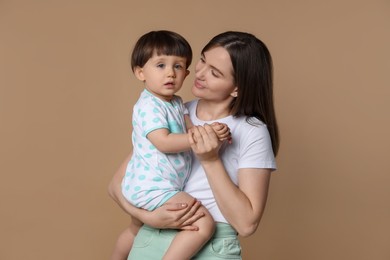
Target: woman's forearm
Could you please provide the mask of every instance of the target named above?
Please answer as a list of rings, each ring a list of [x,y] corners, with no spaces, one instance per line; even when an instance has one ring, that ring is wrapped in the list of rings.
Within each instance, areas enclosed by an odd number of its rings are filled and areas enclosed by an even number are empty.
[[[222,213],[227,220],[237,231],[242,236],[248,236],[254,233],[258,226],[265,207],[267,197],[269,180],[269,174],[260,174],[261,169],[248,169],[241,170],[240,174],[245,176],[239,177],[239,188],[234,184],[227,173],[221,160],[219,159],[211,162],[202,163],[204,169],[215,198],[218,205]]]
[[[108,187],[108,192],[111,198],[128,214],[145,224],[155,227],[160,227],[163,225],[159,221],[160,219],[158,215],[154,213],[134,206],[127,201],[123,195],[121,186],[122,180],[126,172],[127,166],[132,157],[132,153],[130,153],[120,166],[114,175]]]
[[[270,171],[269,169],[254,169],[256,168],[239,169],[237,173],[238,177],[238,186],[235,185],[226,171],[218,152],[221,144],[211,126],[207,125],[194,127],[189,130],[189,140],[193,151],[196,155],[202,166],[206,174],[215,199],[222,213],[227,220],[237,231],[241,236],[247,236],[255,232],[259,223],[264,210],[266,199],[267,199]]]
[[[204,170],[208,179],[208,181],[212,190],[216,201],[223,215],[227,220],[236,230],[241,235],[248,232],[247,229],[250,229],[255,218],[254,218],[250,203],[246,197],[234,184],[229,177],[221,160],[218,160],[213,162],[209,162],[202,164]]]
[[[127,201],[122,194],[121,189],[121,183],[123,178],[125,174],[127,165],[131,158],[132,154],[131,152],[129,155],[120,166],[119,168],[114,175],[108,187],[108,192],[111,198],[128,214],[138,219],[142,219],[142,210],[139,209],[135,207],[128,202]]]

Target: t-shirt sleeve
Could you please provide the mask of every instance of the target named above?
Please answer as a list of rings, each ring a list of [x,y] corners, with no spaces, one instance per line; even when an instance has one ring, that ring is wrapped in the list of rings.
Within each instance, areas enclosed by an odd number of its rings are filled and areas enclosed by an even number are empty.
[[[184,106],[183,109],[183,114],[185,115],[189,115],[189,109],[188,111],[187,107]]]
[[[269,169],[276,170],[276,164],[273,152],[272,145],[268,130],[265,125],[261,125],[257,126],[251,126],[246,135],[242,135],[242,139],[240,143],[240,151],[239,168],[265,168]]]
[[[175,101],[178,106],[180,106],[180,111],[182,111],[184,115],[188,115],[189,113],[189,111],[184,103],[182,98],[179,96],[175,96]]]
[[[167,116],[167,112],[161,104],[151,101],[143,103],[142,105],[137,106],[136,110],[133,114],[142,132],[142,135],[146,137],[149,133],[155,130],[163,128],[168,128]]]

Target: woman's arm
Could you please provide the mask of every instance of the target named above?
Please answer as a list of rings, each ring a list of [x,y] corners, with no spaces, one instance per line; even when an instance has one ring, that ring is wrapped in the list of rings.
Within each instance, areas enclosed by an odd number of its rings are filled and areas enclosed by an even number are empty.
[[[125,212],[129,214],[133,217],[140,219],[142,218],[143,210],[137,208],[128,203],[122,194],[121,189],[121,184],[123,177],[124,177],[127,165],[130,160],[132,156],[131,152],[122,163],[114,175],[109,184],[108,188],[108,192],[110,196]],[[141,216],[141,218],[140,218],[136,216]]]
[[[270,169],[240,169],[238,175],[238,188],[231,180],[219,156],[218,152],[221,144],[218,140],[213,130],[208,124],[203,127],[195,127],[190,130],[190,142],[193,150],[202,165],[207,177],[217,203],[222,213],[227,220],[237,231],[242,236],[248,236],[254,233],[258,226],[264,210],[267,198],[269,182],[270,182]]]
[[[200,202],[195,200],[189,204],[182,203],[172,204],[167,203],[153,211],[149,211],[137,208],[129,203],[122,194],[121,189],[121,183],[126,170],[127,165],[131,158],[131,153],[124,161],[114,175],[108,187],[108,192],[111,198],[127,213],[138,220],[150,226],[157,228],[167,228],[187,230],[197,230],[197,227],[191,224],[204,215],[200,213],[195,213],[200,206]]]

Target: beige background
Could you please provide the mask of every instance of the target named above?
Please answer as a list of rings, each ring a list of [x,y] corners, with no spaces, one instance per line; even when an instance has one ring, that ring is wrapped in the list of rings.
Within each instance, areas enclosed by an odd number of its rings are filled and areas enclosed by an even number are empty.
[[[290,260],[369,259],[381,260],[390,259],[390,168],[389,163],[390,141],[390,50],[390,2],[386,0],[358,1],[353,0],[307,1],[229,1],[223,0],[201,1],[14,1],[0,0],[0,224],[0,259],[8,260],[21,259],[107,259],[118,234],[128,223],[128,218],[107,196],[106,187],[113,173],[130,149],[130,122],[131,108],[142,88],[129,71],[128,55],[134,42],[141,34],[154,29],[174,30],[186,37],[193,46],[195,62],[199,57],[200,48],[214,35],[226,30],[241,30],[253,33],[266,42],[274,58],[276,108],[281,131],[281,150],[277,159],[279,170],[273,175],[267,209],[257,233],[243,241],[244,259]],[[190,92],[193,74],[180,93],[186,101],[193,98]]]

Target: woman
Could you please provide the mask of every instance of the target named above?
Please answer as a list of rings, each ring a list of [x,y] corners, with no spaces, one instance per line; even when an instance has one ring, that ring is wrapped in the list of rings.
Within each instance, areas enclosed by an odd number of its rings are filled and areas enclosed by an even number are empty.
[[[192,121],[195,126],[188,133],[191,147],[196,158],[193,161],[191,174],[184,191],[196,198],[209,210],[216,223],[216,231],[213,237],[193,259],[241,259],[241,253],[237,235],[248,236],[255,232],[262,216],[266,203],[271,172],[276,169],[275,159],[279,144],[278,130],[273,103],[272,59],[267,47],[253,35],[242,32],[226,32],[216,36],[203,48],[201,58],[195,69],[195,80],[191,92],[198,98],[186,104]],[[197,230],[191,224],[202,216],[196,213],[199,202],[180,205],[166,205],[151,212],[137,209],[129,205],[122,197],[120,184],[128,158],[115,175],[109,187],[110,196],[129,214],[145,223],[136,236],[129,259],[161,259],[176,231],[172,229]],[[227,124],[230,128],[232,137],[232,144],[220,142],[210,125],[216,121]]]

